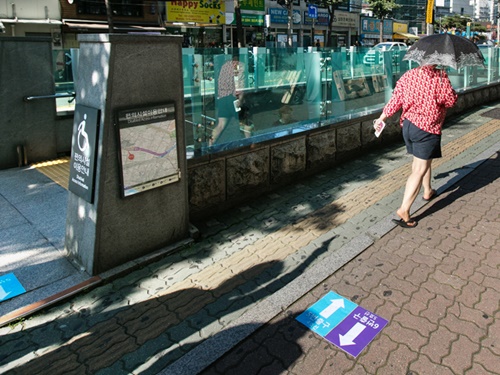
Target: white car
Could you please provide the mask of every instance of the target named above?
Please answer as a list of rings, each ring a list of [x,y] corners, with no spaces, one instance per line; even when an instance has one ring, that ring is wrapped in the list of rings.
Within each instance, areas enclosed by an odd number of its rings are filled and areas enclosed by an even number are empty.
[[[391,51],[394,61],[398,57],[401,52],[405,52],[408,48],[405,43],[399,42],[384,42],[376,45],[366,53],[366,54],[363,58],[363,63],[366,65],[383,64],[383,51]]]

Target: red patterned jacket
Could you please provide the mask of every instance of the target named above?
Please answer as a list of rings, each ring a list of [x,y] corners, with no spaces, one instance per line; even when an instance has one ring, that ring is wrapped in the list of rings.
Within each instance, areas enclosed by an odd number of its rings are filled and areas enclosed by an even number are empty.
[[[436,134],[441,134],[441,130],[446,114],[446,109],[451,107],[457,102],[457,95],[452,87],[446,72],[430,65],[426,65],[408,71],[398,80],[391,98],[384,108],[383,112],[388,118],[402,108],[402,113],[400,123],[407,119],[421,129],[429,133]]]

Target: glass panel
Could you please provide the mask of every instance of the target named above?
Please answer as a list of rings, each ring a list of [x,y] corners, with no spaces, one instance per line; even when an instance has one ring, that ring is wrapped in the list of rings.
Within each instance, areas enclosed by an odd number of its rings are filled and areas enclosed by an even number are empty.
[[[56,107],[58,113],[74,111],[74,77],[73,72],[75,72],[73,61],[75,61],[74,50],[53,50],[54,77],[55,85],[55,93],[61,97],[56,98]]]
[[[369,114],[380,110],[390,98],[397,79],[408,70],[419,65],[415,63],[403,60],[406,49],[385,50],[376,48],[358,47],[330,49],[302,48],[271,48],[256,47],[236,49],[209,48],[203,49],[183,48],[182,55],[185,109],[187,156],[191,158],[249,145]],[[499,81],[500,62],[498,48],[487,48],[482,50],[486,60],[485,67],[469,67],[456,70],[446,68],[453,86],[457,90],[464,90]],[[65,51],[54,51],[56,91],[63,94],[74,92],[73,77],[77,63],[77,50]],[[58,108],[71,108],[74,104],[73,98],[57,98]]]

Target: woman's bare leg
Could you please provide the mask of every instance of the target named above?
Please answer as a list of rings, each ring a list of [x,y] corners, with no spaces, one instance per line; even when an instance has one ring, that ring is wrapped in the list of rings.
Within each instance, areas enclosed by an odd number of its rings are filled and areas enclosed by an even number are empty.
[[[398,216],[406,222],[411,222],[410,211],[411,207],[417,196],[423,183],[424,179],[429,178],[425,183],[430,187],[430,178],[431,172],[430,172],[432,160],[425,160],[414,157],[412,165],[412,172],[409,177],[406,184],[403,200],[401,206],[397,211]]]

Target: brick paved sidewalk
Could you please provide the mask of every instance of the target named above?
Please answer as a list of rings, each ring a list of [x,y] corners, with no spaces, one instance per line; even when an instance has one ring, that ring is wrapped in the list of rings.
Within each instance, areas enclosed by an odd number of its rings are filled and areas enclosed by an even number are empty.
[[[388,334],[398,323],[397,319],[409,315],[393,310],[415,297],[411,281],[425,271],[423,257],[407,258],[412,272],[407,280],[396,272],[398,260],[406,260],[405,254],[391,255],[381,260],[367,252],[340,271],[335,272],[374,243],[387,241],[388,236],[376,241],[394,227],[390,220],[399,204],[411,161],[401,145],[391,149],[375,150],[369,154],[283,189],[198,225],[203,235],[199,242],[102,286],[64,301],[21,322],[0,328],[0,373],[23,374],[144,374],[196,374],[249,334],[268,322],[278,334],[269,336],[269,349],[261,353],[260,344],[254,346],[263,360],[246,355],[246,363],[251,362],[249,369],[236,369],[234,373],[245,375],[273,363],[291,369],[308,359],[320,363],[314,356],[320,352],[301,346],[304,340],[315,340],[314,345],[338,356],[353,367],[352,360],[296,323],[290,315],[280,313],[290,305],[293,314],[304,309],[322,294],[331,289],[390,320],[390,325],[360,356],[358,362],[379,346],[384,353],[392,353],[403,344],[379,345],[384,340],[396,343]],[[500,149],[500,121],[481,114],[490,108],[481,108],[456,120],[443,138],[443,158],[435,163],[435,186],[441,192],[472,171],[484,160]],[[432,219],[430,215],[423,218],[419,227],[409,232],[396,229],[398,241],[406,241],[397,254],[422,240],[427,245],[439,240],[446,244],[463,232],[452,228],[441,237],[426,230]],[[324,291],[321,283],[332,274],[336,277],[347,269],[353,270],[333,287],[327,284]],[[288,346],[279,342],[290,335],[300,336]],[[407,299],[397,303],[391,301],[402,294],[406,291]],[[307,293],[317,285],[322,289],[315,294]],[[434,213],[438,216],[452,205],[447,205]],[[443,195],[431,204],[438,205],[447,195]],[[249,341],[267,335],[264,330]],[[192,359],[196,366],[192,367],[183,365]],[[436,294],[429,304],[441,301]],[[416,208],[427,203],[419,199]]]
[[[202,375],[229,374],[383,374],[432,375],[445,374],[500,374],[500,154],[499,152],[467,177],[419,211],[416,216],[421,225],[413,229],[396,228],[378,241],[275,318],[204,371]],[[331,290],[386,319],[390,322],[356,359],[351,357],[295,320],[297,316]]]

